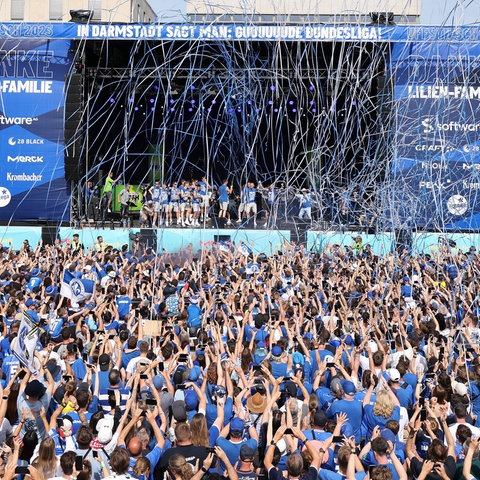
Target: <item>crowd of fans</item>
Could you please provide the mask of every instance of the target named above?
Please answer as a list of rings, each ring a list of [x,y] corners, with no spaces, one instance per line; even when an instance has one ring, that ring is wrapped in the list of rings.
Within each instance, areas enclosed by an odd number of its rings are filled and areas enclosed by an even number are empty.
[[[1,247],[0,289],[2,384],[0,395],[0,474],[3,478],[62,479],[212,479],[224,476],[231,479],[363,479],[381,480],[479,478],[480,399],[479,258],[473,248],[465,253],[442,246],[432,255],[411,256],[407,250],[378,256],[358,236],[351,248],[332,244],[321,253],[308,252],[301,246],[289,245],[274,254],[246,254],[234,246],[214,245],[199,252],[132,252],[127,245],[118,251],[100,241],[87,253],[77,238],[72,242],[32,247],[25,243],[19,251]],[[38,323],[36,352],[26,369],[13,354],[23,333],[19,331],[24,314]],[[93,295],[78,304],[61,293],[67,270],[69,277],[94,280]]]

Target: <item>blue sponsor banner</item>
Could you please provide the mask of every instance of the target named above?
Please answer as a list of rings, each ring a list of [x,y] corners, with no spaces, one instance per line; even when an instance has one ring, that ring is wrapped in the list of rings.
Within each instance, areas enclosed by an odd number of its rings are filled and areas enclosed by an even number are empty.
[[[462,27],[389,26],[353,25],[243,25],[222,23],[198,24],[97,24],[51,23],[11,22],[0,24],[0,38],[33,39],[119,39],[140,40],[144,39],[155,40],[169,39],[190,40],[264,40],[269,41],[280,40],[331,41],[380,41],[403,42],[407,41],[430,42],[474,42],[480,40],[480,26]]]
[[[480,80],[478,73],[480,44],[443,44],[427,43],[394,44],[392,51],[392,61],[395,86],[394,96],[396,121],[394,142],[395,150],[391,174],[391,187],[388,200],[393,227],[426,227],[432,229],[478,229],[480,225]]]
[[[59,221],[69,219],[69,200],[64,169],[64,93],[65,79],[72,61],[69,51],[70,42],[65,40],[0,40],[0,220],[26,220],[38,218]]]

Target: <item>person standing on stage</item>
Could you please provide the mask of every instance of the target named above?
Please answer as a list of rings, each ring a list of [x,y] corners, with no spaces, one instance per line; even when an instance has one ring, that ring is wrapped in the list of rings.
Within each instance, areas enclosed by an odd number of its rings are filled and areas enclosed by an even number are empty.
[[[157,213],[158,215],[158,226],[162,226],[165,218],[165,225],[168,226],[167,218],[167,214],[169,205],[169,189],[166,184],[162,184],[160,191],[159,204],[159,208]],[[156,225],[156,218],[154,222]]]
[[[253,213],[254,226],[257,226],[256,218],[257,214],[257,209],[256,198],[257,190],[254,182],[250,182],[247,184],[246,195],[246,216],[248,220]]]
[[[303,220],[311,221],[311,210],[312,204],[310,194],[307,189],[302,189],[302,193],[297,195],[300,205],[300,209],[298,217]]]
[[[242,188],[241,187],[240,197],[240,201],[238,209],[238,216],[237,223],[241,223],[242,221],[242,214],[246,214],[247,198],[246,194],[247,188],[247,184],[244,184]]]
[[[107,206],[107,212],[111,213],[112,196],[113,192],[113,188],[118,179],[116,181],[114,178],[113,171],[110,171],[106,179],[105,184],[103,190],[103,194],[106,198],[107,202],[106,208]]]
[[[87,220],[97,221],[98,217],[98,210],[100,201],[98,187],[94,185],[92,181],[88,181],[86,188],[86,208]]]
[[[175,181],[170,189],[170,201],[168,206],[167,215],[167,219],[166,226],[173,225],[173,212],[175,212],[177,226],[180,223],[179,212],[180,190],[177,183]]]
[[[218,190],[219,194],[218,198],[219,206],[219,213],[218,218],[227,218],[226,224],[229,225],[231,224],[230,213],[228,212],[229,200],[229,196],[233,190],[232,186],[228,187],[228,180],[224,180],[224,182],[220,186]]]
[[[179,216],[182,227],[189,224],[188,220],[189,208],[189,203],[190,191],[187,182],[183,179],[179,188],[180,192],[179,209]]]
[[[192,215],[190,222],[192,226],[200,226],[199,220],[202,200],[200,193],[201,186],[197,183],[192,185],[191,193]]]
[[[268,227],[269,221],[273,224],[270,226],[274,226],[276,222],[274,216],[275,209],[277,208],[277,190],[272,182],[267,189],[265,193],[265,198],[267,209],[266,207],[265,227]]]
[[[120,192],[119,198],[121,209],[121,221],[123,227],[128,227],[129,219],[130,194],[130,185],[126,184],[124,189]]]
[[[209,185],[205,177],[201,177],[203,178],[197,182],[198,190],[197,188],[197,193],[200,199],[200,219],[203,221],[208,219],[209,201]]]
[[[152,226],[153,228],[156,224],[157,217],[160,210],[160,192],[161,190],[160,183],[157,179],[157,181],[155,181],[154,185],[150,187],[149,191],[150,197],[153,202],[154,217],[153,218]]]

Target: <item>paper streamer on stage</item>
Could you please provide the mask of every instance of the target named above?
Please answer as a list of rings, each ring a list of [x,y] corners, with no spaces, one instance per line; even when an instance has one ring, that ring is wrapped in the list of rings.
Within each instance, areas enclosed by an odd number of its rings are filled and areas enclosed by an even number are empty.
[[[34,354],[40,330],[34,320],[28,313],[24,313],[22,316],[17,343],[13,353],[23,366],[25,366],[34,374],[38,373],[34,364]]]

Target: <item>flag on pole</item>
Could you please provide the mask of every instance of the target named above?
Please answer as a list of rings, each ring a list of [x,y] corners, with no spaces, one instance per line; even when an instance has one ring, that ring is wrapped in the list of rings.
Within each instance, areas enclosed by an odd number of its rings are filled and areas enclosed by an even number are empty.
[[[219,251],[225,252],[228,253],[230,252],[230,246],[227,242],[223,241],[218,241],[217,244]]]
[[[23,313],[19,330],[18,339],[13,354],[19,360],[21,364],[27,367],[33,374],[38,374],[34,364],[34,354],[40,331],[38,324],[38,318],[36,312],[27,311]]]
[[[92,296],[94,290],[95,282],[89,279],[79,278],[75,278],[69,282],[69,286],[71,290],[71,300],[77,303],[84,301],[88,299]]]
[[[252,253],[252,249],[245,243],[242,241],[239,246],[238,249],[239,253],[244,254],[242,255],[247,256],[251,254]]]

